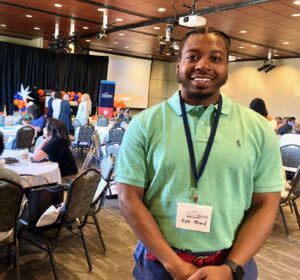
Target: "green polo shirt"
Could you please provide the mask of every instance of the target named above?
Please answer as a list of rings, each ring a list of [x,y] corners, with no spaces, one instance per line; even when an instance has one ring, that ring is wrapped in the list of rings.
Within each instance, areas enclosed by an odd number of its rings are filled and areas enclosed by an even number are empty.
[[[283,183],[279,145],[277,138],[265,119],[253,111],[233,102],[227,97],[223,95],[223,105],[218,128],[209,158],[203,175],[198,183],[197,193],[199,198],[197,203],[201,205],[209,205],[213,207],[210,233],[204,233],[176,228],[176,211],[178,202],[191,202],[189,188],[194,183],[181,112],[178,91],[169,100],[144,111],[135,117],[128,126],[122,144],[116,171],[116,181],[121,183],[146,188],[144,202],[158,224],[164,237],[171,246],[196,252],[214,251],[231,247],[238,228],[244,216],[245,212],[250,208],[252,192],[278,192],[282,189]],[[216,106],[211,105],[205,109],[201,106],[193,106],[185,104],[193,142],[198,170],[209,136]]]

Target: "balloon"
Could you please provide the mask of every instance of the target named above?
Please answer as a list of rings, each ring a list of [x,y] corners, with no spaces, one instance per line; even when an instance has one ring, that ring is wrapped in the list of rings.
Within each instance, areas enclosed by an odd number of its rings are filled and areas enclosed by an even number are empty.
[[[13,102],[14,105],[17,106],[18,106],[19,102],[18,98],[17,100],[16,98]]]
[[[43,89],[39,89],[37,92],[40,97],[44,95],[44,90]]]

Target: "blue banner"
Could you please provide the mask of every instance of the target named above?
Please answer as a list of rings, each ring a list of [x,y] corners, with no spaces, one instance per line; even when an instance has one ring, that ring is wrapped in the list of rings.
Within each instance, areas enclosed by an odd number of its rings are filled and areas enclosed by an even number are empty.
[[[111,81],[101,80],[100,83],[99,99],[98,104],[99,107],[109,108],[113,108],[114,101],[115,87],[116,83]]]

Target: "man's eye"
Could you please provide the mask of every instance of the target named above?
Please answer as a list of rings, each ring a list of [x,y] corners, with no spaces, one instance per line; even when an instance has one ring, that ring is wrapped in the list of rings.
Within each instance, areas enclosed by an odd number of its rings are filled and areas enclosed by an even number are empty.
[[[216,62],[221,62],[222,60],[222,58],[220,57],[213,57],[212,56],[211,61]]]
[[[187,58],[187,60],[192,61],[196,61],[197,60],[197,56],[195,55],[188,55]]]

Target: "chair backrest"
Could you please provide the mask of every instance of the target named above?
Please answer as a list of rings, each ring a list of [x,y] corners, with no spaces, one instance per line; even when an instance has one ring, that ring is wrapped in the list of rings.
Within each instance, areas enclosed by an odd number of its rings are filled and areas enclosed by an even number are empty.
[[[63,202],[64,196],[64,187],[55,183],[48,183],[44,184],[40,184],[33,187],[24,189],[25,194],[28,200],[27,205],[24,210],[19,220],[24,224],[29,225],[35,225],[43,213],[52,205],[57,205]]]
[[[300,194],[300,165],[299,165],[294,175],[290,184],[291,185],[291,189],[289,194],[288,197],[288,199],[290,195],[293,194],[297,196],[299,196]]]
[[[110,144],[106,145],[106,157],[113,156],[114,156],[115,160],[117,161],[120,149],[120,145],[118,144],[112,144],[108,143]]]
[[[90,148],[87,154],[83,164],[81,168],[81,172],[82,172],[89,168],[90,165],[95,156],[94,152],[92,148]]]
[[[0,177],[0,232],[8,231],[15,227],[19,214],[21,204],[23,195],[23,189],[21,185],[7,179]]]
[[[280,148],[283,164],[284,166],[297,168],[300,164],[300,146],[291,144],[283,146]]]
[[[97,122],[97,126],[103,127],[107,127],[109,123],[109,119],[102,117],[100,118],[98,118]]]
[[[5,121],[5,117],[2,115],[0,115],[0,126],[4,126]]]
[[[35,131],[32,127],[28,126],[25,126],[21,128],[17,131],[17,133],[14,148],[15,149],[23,149],[27,148],[30,149],[35,133]]]
[[[42,136],[40,136],[37,138],[36,139],[34,147],[34,149],[35,151],[37,147],[41,145],[44,140],[43,134]]]
[[[77,218],[80,219],[87,216],[94,196],[100,180],[101,176],[100,172],[95,169],[90,169],[81,174],[81,175],[71,182],[68,192],[66,204],[66,210],[63,222],[68,224],[74,222]]]
[[[114,128],[110,129],[109,133],[109,137],[108,142],[111,144],[118,144],[120,145],[122,141],[125,131],[124,129],[120,128]]]
[[[79,134],[77,142],[77,145],[84,146],[90,146],[91,144],[91,139],[94,131],[94,127],[92,125],[88,124],[81,126],[79,130]]]

